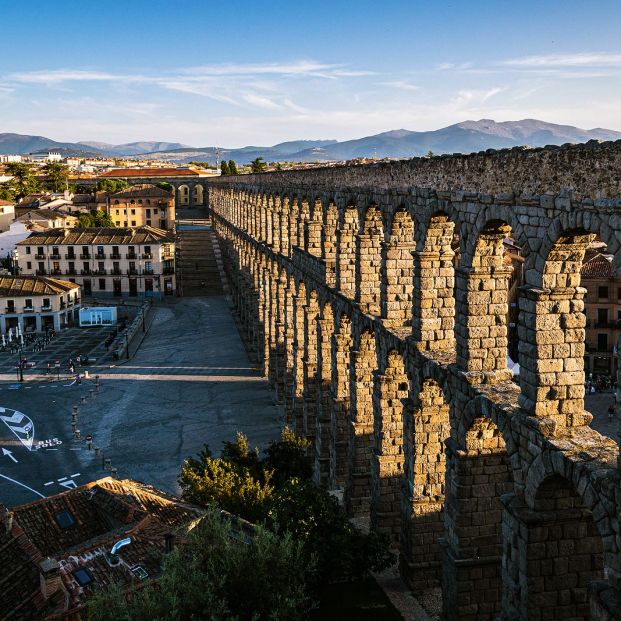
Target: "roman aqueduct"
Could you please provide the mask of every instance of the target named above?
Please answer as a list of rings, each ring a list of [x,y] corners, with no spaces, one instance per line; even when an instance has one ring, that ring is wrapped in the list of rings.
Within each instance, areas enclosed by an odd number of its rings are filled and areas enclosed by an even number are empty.
[[[399,550],[401,573],[415,593],[441,584],[445,619],[619,619],[621,614],[621,466],[617,444],[590,428],[591,415],[584,410],[584,289],[580,287],[580,268],[586,247],[597,234],[621,265],[621,141],[539,149],[517,149],[358,166],[346,166],[221,178],[207,183],[212,217],[228,266],[235,307],[243,331],[285,409],[288,423],[312,441],[317,479],[342,492],[349,513],[390,534]],[[521,246],[524,259],[524,283],[519,292],[519,385],[507,368],[508,296],[511,272],[502,255],[506,236]]]

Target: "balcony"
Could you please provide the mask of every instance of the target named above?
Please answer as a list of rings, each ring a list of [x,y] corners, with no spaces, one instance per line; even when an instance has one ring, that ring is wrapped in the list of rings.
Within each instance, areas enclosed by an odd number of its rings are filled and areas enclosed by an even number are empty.
[[[38,253],[34,255],[34,256],[36,260],[44,260],[46,258],[45,255],[45,254]]]
[[[154,270],[151,268],[146,268],[143,270],[143,274],[146,275],[152,275],[154,274]]]
[[[25,313],[29,313],[34,312],[34,307],[28,307],[24,306],[23,308],[23,312]]]
[[[89,269],[84,270],[84,269],[80,271],[81,276],[82,275],[91,275],[93,272]]]
[[[121,269],[119,268],[114,268],[109,272],[113,275],[120,275],[123,273]]]
[[[44,312],[48,312],[52,310],[52,308],[51,303],[50,305],[46,305],[41,307],[41,311]]]
[[[36,275],[40,275],[41,276],[46,275],[46,270],[36,270],[35,273]]]
[[[131,268],[127,270],[127,274],[130,275],[138,275],[138,270],[135,268]]]
[[[126,259],[132,260],[136,260],[138,259],[138,255],[135,253],[127,253],[126,255]]]
[[[173,267],[164,267],[163,270],[163,274],[165,275],[170,274],[174,274],[175,272],[175,268]]]
[[[117,253],[112,253],[110,256],[111,259],[114,260],[121,260],[121,255]]]
[[[93,254],[93,258],[98,260],[102,260],[106,259],[106,254],[104,253],[98,253],[94,255]]]
[[[107,272],[107,270],[105,269],[93,269],[91,273],[95,275],[105,275]]]
[[[60,310],[62,310],[66,308],[66,304],[65,302],[61,300],[60,305]]]
[[[5,307],[5,313],[8,314],[15,314],[16,312],[16,311],[15,307],[7,307],[9,306]]]
[[[53,260],[59,260],[61,259],[61,255],[57,253],[55,254],[51,254],[49,258]]]
[[[78,256],[74,254],[76,253],[67,253],[64,255],[65,259],[71,260],[75,260],[77,257]]]
[[[142,254],[142,258],[145,259],[151,259],[153,258],[153,254],[150,252],[145,252]]]
[[[80,257],[80,259],[87,259],[87,260],[91,258],[91,255],[88,253],[83,253],[79,255]]]
[[[73,275],[78,273],[76,269],[74,267],[73,269],[69,269],[65,270],[65,274],[68,275]]]
[[[59,276],[63,274],[62,270],[58,269],[53,269],[52,271],[51,269],[51,274],[55,276]]]

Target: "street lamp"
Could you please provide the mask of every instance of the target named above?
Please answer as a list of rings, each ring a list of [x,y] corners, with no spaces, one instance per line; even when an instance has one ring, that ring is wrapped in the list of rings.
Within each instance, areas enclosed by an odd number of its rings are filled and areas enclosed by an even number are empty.
[[[19,352],[18,357],[18,368],[17,373],[19,382],[23,382],[24,381],[23,368],[23,361],[21,352]]]
[[[129,346],[128,330],[127,328],[125,332],[126,346],[126,359],[128,360],[130,359]]]

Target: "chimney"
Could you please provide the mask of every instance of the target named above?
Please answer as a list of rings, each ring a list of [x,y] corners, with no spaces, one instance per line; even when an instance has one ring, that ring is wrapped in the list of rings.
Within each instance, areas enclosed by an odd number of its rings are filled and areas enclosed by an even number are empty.
[[[40,573],[40,588],[44,599],[47,600],[63,588],[59,562],[54,559],[48,557],[39,563]]]
[[[165,543],[165,554],[169,554],[173,551],[175,542],[175,535],[172,533],[168,533],[164,535]]]

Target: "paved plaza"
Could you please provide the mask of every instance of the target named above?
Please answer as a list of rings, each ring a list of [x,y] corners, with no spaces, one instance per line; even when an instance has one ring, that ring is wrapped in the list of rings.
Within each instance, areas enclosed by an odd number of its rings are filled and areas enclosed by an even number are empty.
[[[113,367],[98,364],[89,370],[101,377],[101,390],[92,397],[93,378],[78,384],[70,377],[61,376],[61,381],[45,380],[33,371],[27,373],[24,384],[15,383],[13,375],[4,374],[0,389],[0,447],[11,453],[0,452],[0,502],[10,506],[31,501],[98,478],[105,474],[102,461],[81,442],[72,442],[71,413],[73,404],[79,404],[78,426],[83,439],[88,433],[122,477],[138,479],[172,492],[178,491],[177,478],[184,459],[197,453],[206,442],[217,453],[223,441],[233,438],[237,430],[245,432],[253,445],[261,447],[278,435],[283,421],[267,383],[249,361],[224,297],[179,299],[154,308],[154,318],[149,331],[138,352],[131,360]],[[80,396],[87,396],[85,405],[80,404]]]

